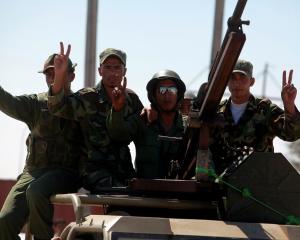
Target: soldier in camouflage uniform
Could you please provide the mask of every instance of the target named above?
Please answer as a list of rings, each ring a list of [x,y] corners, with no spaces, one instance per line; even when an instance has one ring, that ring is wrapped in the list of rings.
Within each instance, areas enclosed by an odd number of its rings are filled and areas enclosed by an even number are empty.
[[[139,116],[126,117],[124,110],[125,101],[119,101],[122,97],[122,89],[114,92],[113,107],[108,118],[108,129],[111,137],[117,141],[134,141],[136,149],[136,157],[135,161],[137,177],[142,178],[172,178],[176,177],[179,165],[176,159],[180,141],[159,139],[159,135],[164,135],[170,137],[177,137],[179,138],[183,136],[183,124],[182,117],[178,109],[186,88],[185,85],[178,75],[178,74],[170,70],[163,70],[156,73],[151,80],[147,83],[148,98],[151,103],[151,107],[155,108],[158,114],[158,119],[150,123],[145,119]]]
[[[113,89],[119,87],[126,73],[126,55],[123,51],[111,48],[104,50],[100,55],[100,66],[98,69],[99,73],[102,78],[100,84],[93,88],[85,88],[70,96],[64,96],[62,85],[64,81],[64,72],[66,68],[66,62],[70,52],[70,44],[66,53],[64,55],[63,43],[61,43],[61,51],[60,58],[57,59],[55,72],[57,72],[55,81],[50,90],[48,105],[51,112],[57,116],[68,119],[74,120],[79,122],[84,136],[85,146],[88,157],[85,166],[84,187],[92,192],[98,192],[102,187],[115,186],[124,186],[125,180],[134,176],[134,171],[131,160],[128,143],[119,143],[111,139],[108,134],[106,126],[106,118],[108,113],[111,108],[111,98]],[[126,94],[127,104],[123,112],[127,116],[134,114],[139,114],[143,106],[138,97],[133,91],[126,89]]]
[[[297,91],[292,82],[292,70],[290,71],[288,79],[286,81],[286,71],[283,72],[283,81],[281,94],[284,107],[284,111],[269,100],[270,99],[254,97],[250,92],[250,87],[254,85],[255,80],[252,75],[253,67],[250,62],[243,60],[239,60],[236,64],[228,84],[229,89],[231,96],[228,100],[222,101],[218,109],[218,113],[224,120],[224,126],[215,129],[212,135],[212,142],[210,146],[217,173],[221,173],[235,161],[243,153],[251,151],[266,152],[274,152],[273,139],[277,136],[282,139],[288,141],[294,141],[300,138],[300,115],[294,103]]]
[[[79,167],[79,160],[81,156],[80,147],[80,140],[81,138],[79,125],[75,122],[67,121],[51,115],[47,107],[47,93],[34,94],[30,95],[13,96],[0,87],[0,110],[9,116],[21,121],[25,123],[31,131],[26,141],[27,147],[27,151],[26,164],[22,174],[18,177],[18,181],[12,188],[8,195],[0,213],[0,240],[12,240],[19,239],[18,235],[27,220],[30,226],[30,230],[36,239],[50,239],[53,235],[52,225],[53,211],[53,207],[49,199],[51,195],[59,193],[76,192],[79,185],[78,171]],[[54,77],[54,68],[53,64],[56,54],[52,54],[45,62],[44,68],[41,72],[45,74],[46,80],[48,86],[53,83]],[[74,69],[75,65],[69,59],[68,66],[67,82],[64,84],[65,94],[70,94],[70,84],[75,76]]]

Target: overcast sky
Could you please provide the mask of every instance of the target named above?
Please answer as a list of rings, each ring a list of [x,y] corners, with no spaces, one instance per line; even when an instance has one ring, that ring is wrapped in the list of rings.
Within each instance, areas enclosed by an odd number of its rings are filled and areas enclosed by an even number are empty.
[[[127,52],[128,56],[128,87],[137,92],[144,104],[148,104],[145,88],[146,84],[154,73],[159,70],[168,68],[176,71],[187,85],[188,89],[196,90],[201,83],[207,80],[208,69],[211,48],[214,5],[215,1],[210,0],[99,0],[98,23],[97,55],[104,49],[108,47],[120,48]],[[45,0],[41,1],[31,0],[11,0],[9,1],[0,1],[0,21],[1,37],[0,52],[1,86],[14,95],[42,92],[47,90],[43,75],[37,73],[42,67],[44,62],[48,55],[59,50],[59,41],[72,45],[71,59],[79,64],[76,70],[76,80],[73,85],[73,90],[77,90],[83,87],[86,10],[87,1],[79,0]],[[294,84],[300,90],[300,51],[299,47],[300,1],[292,0],[248,0],[242,19],[251,21],[250,25],[243,28],[248,38],[240,57],[252,61],[256,78],[256,83],[252,90],[254,94],[258,95],[262,94],[262,79],[261,74],[267,62],[270,66],[267,84],[267,95],[271,97],[280,97],[281,75],[283,69],[294,68]],[[25,140],[28,133],[26,125],[0,113],[0,178],[15,178],[23,170],[25,155]],[[225,0],[225,22],[232,13],[236,0]],[[275,150],[289,153],[284,143],[276,141]],[[296,104],[300,105],[298,95]],[[202,72],[200,77],[194,78]]]

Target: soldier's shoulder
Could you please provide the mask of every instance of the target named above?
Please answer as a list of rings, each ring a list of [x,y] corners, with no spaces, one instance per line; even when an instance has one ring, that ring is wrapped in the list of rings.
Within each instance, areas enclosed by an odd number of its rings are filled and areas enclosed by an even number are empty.
[[[138,95],[132,90],[127,88],[126,91],[128,98],[128,100],[133,102],[141,104],[141,102]]]
[[[31,94],[28,96],[43,98],[47,98],[48,97],[48,93],[46,92],[42,92],[40,93],[35,94]]]
[[[256,102],[266,104],[271,104],[272,103],[270,99],[265,97],[255,97]]]
[[[41,92],[43,93],[32,94],[24,95],[29,101],[31,105],[38,109],[42,109],[47,108],[48,97],[48,93],[46,92]]]
[[[75,93],[74,92],[74,96],[78,98],[87,100],[89,99],[94,100],[94,99],[99,97],[99,94],[96,88],[90,87],[86,87],[88,88],[83,88],[79,90]]]
[[[48,99],[48,93],[46,92],[41,92],[43,93],[32,94],[28,95],[29,98],[38,100],[40,102],[46,102]]]
[[[95,94],[97,93],[97,92],[96,88],[90,87],[85,87],[87,88],[83,88],[79,90],[74,94],[79,95],[87,95],[92,94],[90,95]]]
[[[272,114],[282,114],[284,111],[278,106],[269,99],[267,98],[262,98],[256,97],[255,100],[256,105],[258,110],[266,113],[268,112],[272,112]]]
[[[270,99],[262,97],[255,97],[255,102],[258,107],[263,108],[268,108],[272,105],[272,101]]]
[[[137,95],[132,89],[126,88],[126,93],[131,96],[137,96]]]

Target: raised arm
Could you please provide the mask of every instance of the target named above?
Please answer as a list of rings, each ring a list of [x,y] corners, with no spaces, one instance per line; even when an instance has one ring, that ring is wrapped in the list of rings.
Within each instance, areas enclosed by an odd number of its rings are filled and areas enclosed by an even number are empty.
[[[38,103],[36,95],[28,95],[14,96],[0,87],[0,111],[13,118],[21,121],[26,123],[27,125],[32,126],[33,123],[34,125],[34,117],[38,114],[36,110],[40,108],[37,107]]]
[[[116,141],[129,142],[133,140],[134,136],[137,131],[138,127],[138,114],[134,114],[133,116],[128,117],[125,119],[126,94],[126,90],[127,80],[125,76],[123,80],[123,86],[120,82],[120,86],[114,88],[112,92],[112,108],[107,118],[107,127],[109,134],[112,138],[112,139]]]
[[[125,106],[126,102],[126,93],[127,79],[125,76],[123,79],[123,86],[121,82],[120,85],[120,86],[114,88],[112,92],[112,105],[113,109],[117,112],[121,111]]]
[[[274,134],[280,138],[287,141],[294,141],[300,138],[300,114],[295,104],[295,99],[297,94],[297,90],[292,83],[293,70],[290,69],[288,79],[287,76],[286,71],[283,71],[282,78],[282,88],[281,95],[284,107],[284,111],[280,108],[274,104],[271,105],[271,122],[267,123],[269,127]]]
[[[52,85],[52,94],[55,95],[59,93],[63,90],[65,83],[65,81],[67,81],[68,61],[71,49],[71,45],[70,44],[68,45],[66,53],[64,53],[64,45],[61,41],[60,43],[60,54],[59,54],[55,57],[54,62],[55,73],[54,82]]]
[[[295,98],[296,100],[297,90],[292,83],[293,71],[294,70],[290,70],[289,72],[288,81],[286,77],[286,72],[284,69],[282,77],[282,90],[281,95],[284,106],[284,109],[286,113],[293,115],[296,113]]]
[[[95,99],[90,100],[95,94],[91,93],[92,97],[82,97],[82,95],[86,95],[87,91],[83,90],[78,92],[75,94],[67,94],[64,90],[65,86],[68,86],[68,74],[70,74],[68,71],[68,61],[71,49],[71,45],[68,45],[66,53],[64,51],[64,44],[60,41],[60,54],[57,55],[54,60],[54,69],[55,73],[54,82],[50,87],[48,97],[48,107],[51,113],[59,117],[72,120],[78,120],[86,115],[87,112],[92,113],[97,109],[93,109],[94,105],[89,103]]]

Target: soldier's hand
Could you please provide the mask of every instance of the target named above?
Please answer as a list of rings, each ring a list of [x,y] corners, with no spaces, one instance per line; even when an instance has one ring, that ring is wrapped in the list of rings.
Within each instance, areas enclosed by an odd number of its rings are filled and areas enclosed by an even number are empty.
[[[126,103],[126,93],[127,79],[125,76],[123,80],[123,86],[121,82],[120,85],[121,86],[115,87],[112,91],[112,105],[115,111],[117,111],[117,112],[122,110]]]
[[[54,60],[54,68],[55,72],[54,83],[52,86],[52,93],[54,94],[58,93],[63,89],[65,81],[67,80],[68,62],[69,57],[71,49],[71,45],[69,44],[65,53],[64,50],[64,45],[61,41],[60,43],[60,53],[57,55],[56,56]]]
[[[148,107],[143,108],[141,113],[140,115],[147,123],[151,123],[157,120],[158,118],[158,113],[150,104],[150,107],[146,108]]]
[[[290,70],[289,72],[288,81],[287,79],[287,75],[285,70],[283,71],[282,80],[282,89],[281,96],[283,101],[284,107],[284,108],[287,113],[294,114],[296,110],[295,109],[295,99],[297,94],[297,90],[292,83],[293,70]]]

